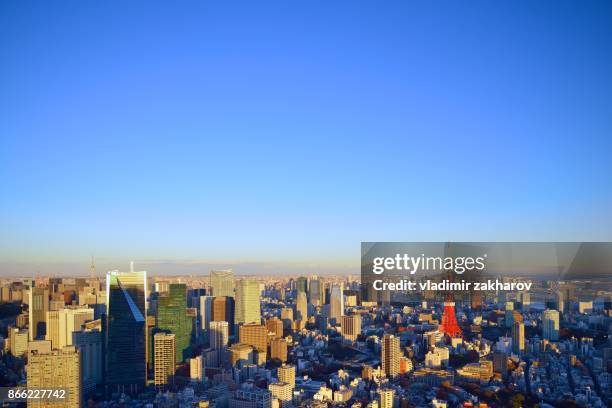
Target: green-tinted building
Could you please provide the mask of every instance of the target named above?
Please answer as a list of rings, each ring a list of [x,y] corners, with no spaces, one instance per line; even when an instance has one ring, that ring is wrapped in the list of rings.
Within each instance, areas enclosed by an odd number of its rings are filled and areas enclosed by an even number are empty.
[[[186,284],[170,284],[168,292],[158,297],[157,312],[157,329],[169,332],[175,334],[176,344],[176,363],[181,362],[190,357],[190,342],[193,324],[192,320],[193,318],[187,315]]]
[[[307,294],[308,294],[308,279],[305,277],[298,277],[297,279],[296,286],[297,292],[303,292]]]

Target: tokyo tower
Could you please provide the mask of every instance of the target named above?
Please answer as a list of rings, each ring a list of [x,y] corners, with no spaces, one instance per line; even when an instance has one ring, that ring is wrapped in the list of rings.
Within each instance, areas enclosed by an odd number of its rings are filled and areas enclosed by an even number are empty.
[[[444,307],[443,311],[442,322],[440,326],[440,331],[452,337],[456,337],[461,336],[462,333],[460,328],[456,319],[455,308],[455,303],[451,294],[449,294],[446,301],[444,303]]]

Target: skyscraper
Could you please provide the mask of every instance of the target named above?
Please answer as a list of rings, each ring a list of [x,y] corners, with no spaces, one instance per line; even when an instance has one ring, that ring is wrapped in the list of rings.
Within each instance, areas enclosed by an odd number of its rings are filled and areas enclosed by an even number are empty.
[[[318,277],[315,275],[310,279],[309,292],[310,303],[314,306],[322,306],[324,303],[323,299],[324,293],[322,286],[322,283]]]
[[[45,336],[46,332],[46,314],[48,310],[49,302],[49,294],[48,289],[44,288],[31,287],[29,290],[29,331],[30,341],[37,339],[40,336]]]
[[[337,323],[344,314],[344,302],[343,287],[343,283],[338,284],[332,284],[330,295],[330,311],[329,318]]]
[[[59,310],[51,310],[46,312],[46,332],[45,339],[52,342],[52,347],[55,349],[59,348],[60,341],[59,338]]]
[[[226,270],[210,270],[210,285],[212,289],[212,296],[219,297],[227,296],[232,298],[234,295],[234,272],[230,269]]]
[[[296,308],[296,319],[301,320],[301,324],[303,328],[308,318],[308,303],[306,293],[301,291],[297,291]]]
[[[80,363],[80,354],[74,346],[68,346],[59,350],[55,350],[45,353],[40,353],[36,351],[31,352],[28,358],[27,373],[27,384],[28,388],[50,389],[59,388],[67,390],[67,400],[60,402],[47,399],[32,400],[28,401],[28,407],[48,407],[59,406],[69,408],[79,408],[81,403],[82,389]]]
[[[235,324],[238,325],[244,323],[260,323],[261,319],[260,300],[260,291],[259,282],[251,279],[242,279],[237,281],[235,299]]]
[[[207,339],[208,337],[209,324],[212,319],[212,312],[213,296],[199,296],[200,309],[200,328],[204,334],[204,338]]]
[[[522,322],[516,321],[513,326],[512,333],[512,345],[513,353],[519,355],[524,352],[525,346],[525,336],[524,325]]]
[[[103,376],[103,340],[102,333],[98,330],[87,329],[80,331],[76,331],[72,333],[72,344],[79,350],[81,361],[81,373],[83,392],[84,396],[95,390],[97,385],[102,384]]]
[[[56,311],[51,311],[47,312],[47,330],[46,339],[51,341],[54,349],[60,349],[66,346],[72,345],[73,332],[80,331],[83,324],[94,319],[94,310],[90,308],[81,306],[68,306]]]
[[[214,297],[212,304],[212,321],[224,321],[228,322],[229,326],[229,333],[233,335],[235,302],[233,297]]]
[[[106,327],[105,334],[106,354],[105,373],[106,383],[110,391],[119,391],[129,393],[135,393],[144,387],[146,379],[146,358],[145,354],[146,336],[145,318],[147,309],[146,302],[146,272],[124,272],[112,271],[107,273],[106,282]]]
[[[200,306],[200,297],[206,295],[206,291],[205,288],[189,288],[187,291],[187,307],[190,308],[199,308]]]
[[[542,329],[543,339],[551,341],[559,341],[559,311],[552,309],[546,309],[542,315]]]
[[[296,289],[298,293],[303,292],[303,293],[307,293],[308,291],[308,281],[306,277],[298,277],[296,283]]]
[[[266,352],[267,348],[267,330],[265,326],[258,324],[251,323],[247,323],[240,326],[239,333],[240,343],[246,344],[251,346],[259,352]]]
[[[154,335],[154,382],[156,386],[163,386],[172,383],[175,371],[176,361],[176,338],[175,334],[170,334],[161,332]]]
[[[361,315],[351,315],[347,316],[341,316],[341,330],[343,342],[350,344],[354,343],[361,332]]]
[[[156,331],[157,333],[156,324],[156,316],[147,315],[145,319],[146,341],[145,347],[146,361],[147,372],[148,371],[153,369],[154,351],[153,337]]]
[[[388,377],[393,378],[397,377],[399,374],[399,362],[401,353],[400,348],[400,338],[393,335],[387,334],[382,339],[381,362],[383,371]]]
[[[229,324],[225,321],[211,321],[209,325],[210,329],[210,347],[216,350],[223,350],[227,347],[229,339],[229,332],[228,328]]]
[[[186,294],[187,288],[185,284],[174,283],[169,285],[169,289],[167,293],[159,296],[157,303],[157,329],[164,331],[168,331],[175,335],[175,350],[176,354],[175,358],[176,362],[181,362],[190,357],[190,342],[193,325],[193,318],[187,315],[187,303]]]
[[[227,351],[227,347],[229,342],[229,324],[225,321],[211,321],[209,325],[209,342],[211,351],[207,353],[205,362],[207,367],[218,367],[224,362]]]

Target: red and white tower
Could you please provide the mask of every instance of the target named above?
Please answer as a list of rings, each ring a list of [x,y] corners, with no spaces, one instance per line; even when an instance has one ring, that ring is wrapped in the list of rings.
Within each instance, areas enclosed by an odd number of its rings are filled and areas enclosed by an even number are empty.
[[[440,331],[452,337],[459,337],[462,333],[460,328],[456,319],[455,306],[455,302],[450,294],[447,299],[444,303],[444,307],[443,311],[442,322],[440,326]]]

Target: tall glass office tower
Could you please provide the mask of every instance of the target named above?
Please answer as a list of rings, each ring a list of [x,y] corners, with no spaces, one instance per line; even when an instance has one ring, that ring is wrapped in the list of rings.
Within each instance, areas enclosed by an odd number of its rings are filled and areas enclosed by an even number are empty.
[[[157,329],[170,332],[175,335],[175,344],[176,362],[179,363],[190,357],[190,340],[193,327],[193,318],[187,315],[187,301],[186,296],[187,292],[187,288],[185,284],[170,284],[168,292],[158,297],[157,306]]]
[[[48,289],[44,288],[31,287],[28,294],[29,298],[29,336],[31,341],[36,339],[42,336],[44,338],[46,331],[46,316],[49,306],[49,293]]]
[[[234,272],[230,269],[228,270],[210,270],[210,283],[212,290],[212,295],[215,297],[221,297],[225,296],[230,297],[234,297]]]
[[[260,298],[260,285],[258,281],[250,279],[244,279],[237,281],[236,287],[235,308],[235,324],[237,325],[243,323],[255,323],[259,324],[261,321]]]
[[[296,285],[297,293],[302,292],[307,294],[308,292],[308,281],[306,277],[298,277],[297,280]]]
[[[343,284],[341,283],[337,284],[333,284],[331,288],[330,299],[330,308],[329,319],[335,319],[335,322],[339,322],[340,317],[344,315],[344,307]]]
[[[310,280],[309,291],[309,295],[310,303],[316,306],[320,306],[324,304],[323,297],[324,299],[324,290],[322,286],[322,282],[315,274]]]
[[[109,391],[119,391],[129,393],[134,393],[140,390],[145,386],[146,378],[146,357],[145,353],[146,339],[146,325],[145,318],[147,310],[146,301],[147,296],[146,285],[146,271],[128,272],[111,271],[107,273],[106,281],[107,297],[106,307],[105,338],[106,357],[105,368],[105,381]]]

